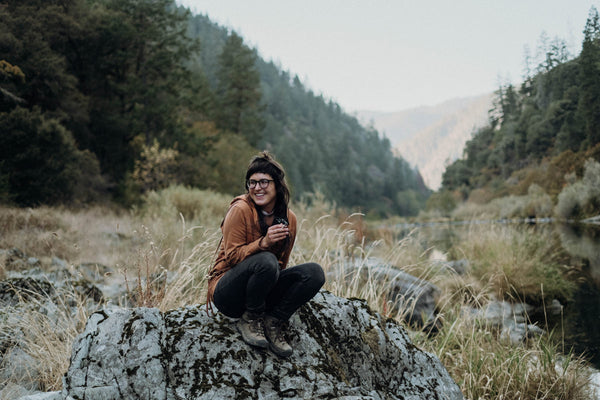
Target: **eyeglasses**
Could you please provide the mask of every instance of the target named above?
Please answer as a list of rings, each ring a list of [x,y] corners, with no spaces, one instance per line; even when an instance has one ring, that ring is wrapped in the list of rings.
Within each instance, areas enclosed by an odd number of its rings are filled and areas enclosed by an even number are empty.
[[[256,180],[250,179],[247,183],[247,187],[251,189],[255,188],[258,185],[262,189],[266,189],[269,185],[269,183],[275,181],[271,179],[264,179]]]

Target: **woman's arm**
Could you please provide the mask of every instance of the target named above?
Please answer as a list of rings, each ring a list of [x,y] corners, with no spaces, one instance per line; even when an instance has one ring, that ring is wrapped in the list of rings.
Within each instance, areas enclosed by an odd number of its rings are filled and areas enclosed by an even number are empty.
[[[244,260],[249,256],[261,251],[259,244],[261,238],[259,233],[248,232],[257,228],[253,226],[252,211],[242,203],[236,203],[231,207],[226,216],[222,227],[225,258],[227,265],[233,266]],[[258,238],[248,243],[248,239],[256,236]]]

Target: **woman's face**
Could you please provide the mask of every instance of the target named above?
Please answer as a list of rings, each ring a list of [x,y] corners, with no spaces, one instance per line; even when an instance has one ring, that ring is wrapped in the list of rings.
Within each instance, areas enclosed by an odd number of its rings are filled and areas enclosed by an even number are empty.
[[[269,174],[261,173],[256,173],[251,175],[248,181],[249,185],[248,190],[251,199],[261,208],[265,211],[270,212],[274,209],[276,202],[276,192],[275,183]],[[269,181],[263,189],[261,182],[264,184],[264,180]],[[251,187],[254,183],[255,187]]]

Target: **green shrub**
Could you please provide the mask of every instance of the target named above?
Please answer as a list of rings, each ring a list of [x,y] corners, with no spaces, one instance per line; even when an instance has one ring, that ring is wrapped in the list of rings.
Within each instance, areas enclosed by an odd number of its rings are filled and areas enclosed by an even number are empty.
[[[507,218],[548,217],[552,216],[553,203],[552,198],[545,192],[543,188],[536,184],[532,184],[529,188],[527,194],[519,196],[513,195],[497,198],[483,204],[475,203],[470,200],[466,203],[462,204],[455,209],[452,216],[456,219],[493,218]]]
[[[425,209],[428,211],[437,210],[441,212],[445,216],[449,216],[452,210],[456,209],[457,202],[451,191],[441,191],[432,194],[427,201]]]
[[[549,194],[546,193],[542,187],[536,184],[532,184],[528,189],[527,201],[524,210],[524,214],[528,217],[532,216],[539,217],[551,217],[553,208],[553,203],[552,199]]]
[[[151,191],[146,194],[144,198],[144,204],[141,210],[144,214],[151,216],[156,216],[160,215],[169,217],[178,218],[180,214],[188,221],[200,222],[204,224],[212,220],[218,228],[218,223],[216,220],[224,217],[228,205],[231,200],[231,196],[218,193],[208,190],[203,190],[185,187],[180,185],[175,185],[159,191]]]
[[[563,218],[583,218],[600,214],[600,163],[592,159],[588,159],[584,165],[584,173],[582,179],[564,188],[558,196],[558,202],[555,211],[556,215]]]

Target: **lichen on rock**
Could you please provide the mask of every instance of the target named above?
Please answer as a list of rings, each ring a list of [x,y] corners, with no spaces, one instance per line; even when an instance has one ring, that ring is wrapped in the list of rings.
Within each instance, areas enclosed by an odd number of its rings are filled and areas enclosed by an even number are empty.
[[[339,398],[372,399],[464,399],[461,391],[437,358],[415,347],[402,327],[370,310],[365,301],[344,299],[322,290],[295,314],[289,323],[288,337],[294,349],[292,357],[283,359],[266,350],[251,348],[243,342],[234,327],[234,322],[220,314],[208,316],[205,306],[190,306],[161,313],[156,309],[140,308],[109,313],[101,312],[92,315],[84,331],[75,341],[69,369],[65,375],[62,396],[68,399],[129,399],[140,398],[163,399],[331,399]]]

